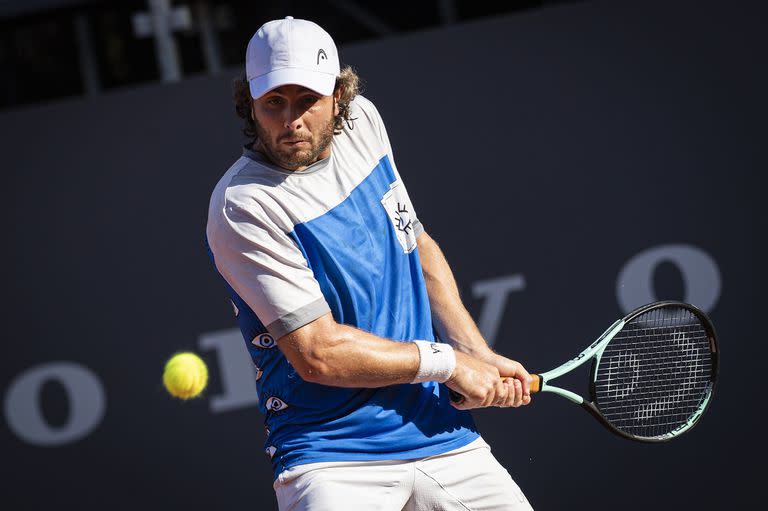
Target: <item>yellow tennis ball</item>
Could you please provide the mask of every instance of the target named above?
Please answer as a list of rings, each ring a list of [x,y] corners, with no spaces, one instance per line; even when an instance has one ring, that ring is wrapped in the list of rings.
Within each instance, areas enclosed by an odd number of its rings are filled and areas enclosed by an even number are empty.
[[[174,355],[167,362],[164,369],[163,378],[164,385],[170,394],[181,399],[188,399],[196,397],[205,389],[208,379],[208,370],[206,365],[202,359],[194,353],[190,352],[182,352]]]

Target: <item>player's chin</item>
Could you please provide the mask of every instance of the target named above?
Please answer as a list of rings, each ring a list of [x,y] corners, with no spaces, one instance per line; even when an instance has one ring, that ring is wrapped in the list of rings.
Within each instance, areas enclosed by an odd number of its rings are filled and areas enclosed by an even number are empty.
[[[294,150],[282,151],[280,155],[282,162],[288,166],[293,167],[297,167],[308,166],[312,163],[314,163],[314,152],[311,150],[302,150],[298,148]]]

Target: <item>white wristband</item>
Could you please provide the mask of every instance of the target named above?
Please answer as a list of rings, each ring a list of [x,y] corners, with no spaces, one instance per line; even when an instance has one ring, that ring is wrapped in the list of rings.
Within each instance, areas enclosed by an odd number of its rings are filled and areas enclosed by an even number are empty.
[[[420,363],[418,371],[412,383],[417,383],[429,381],[445,382],[450,378],[454,370],[456,363],[456,359],[454,351],[451,345],[444,343],[440,343],[421,340],[414,341],[418,348],[420,353]]]

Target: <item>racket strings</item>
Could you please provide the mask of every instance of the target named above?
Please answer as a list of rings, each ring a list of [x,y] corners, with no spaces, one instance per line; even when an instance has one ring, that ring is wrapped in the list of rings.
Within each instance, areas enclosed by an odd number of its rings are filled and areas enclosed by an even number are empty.
[[[602,354],[596,371],[595,396],[602,415],[616,428],[634,436],[649,438],[663,437],[688,424],[702,406],[711,391],[713,367],[709,337],[697,316],[682,307],[653,309],[634,318],[611,340]]]

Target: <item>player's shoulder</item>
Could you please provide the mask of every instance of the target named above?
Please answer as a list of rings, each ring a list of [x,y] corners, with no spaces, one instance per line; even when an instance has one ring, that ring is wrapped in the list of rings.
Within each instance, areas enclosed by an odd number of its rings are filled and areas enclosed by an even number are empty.
[[[352,105],[363,110],[368,111],[376,111],[376,107],[373,101],[362,95],[358,94],[352,101]]]
[[[353,118],[363,116],[365,119],[374,124],[378,124],[382,121],[378,110],[374,103],[369,99],[361,95],[357,95],[351,102],[351,117]]]
[[[384,123],[377,107],[371,100],[363,96],[359,95],[354,98],[350,104],[350,113],[347,128],[348,134],[354,138],[369,140],[374,139],[380,142],[385,142],[385,128]]]
[[[269,202],[267,189],[274,188],[275,184],[273,176],[256,161],[248,157],[244,154],[224,173],[214,188],[211,198],[211,211],[215,211],[225,215],[230,211],[235,210],[247,211],[257,216],[264,213],[264,204]]]

